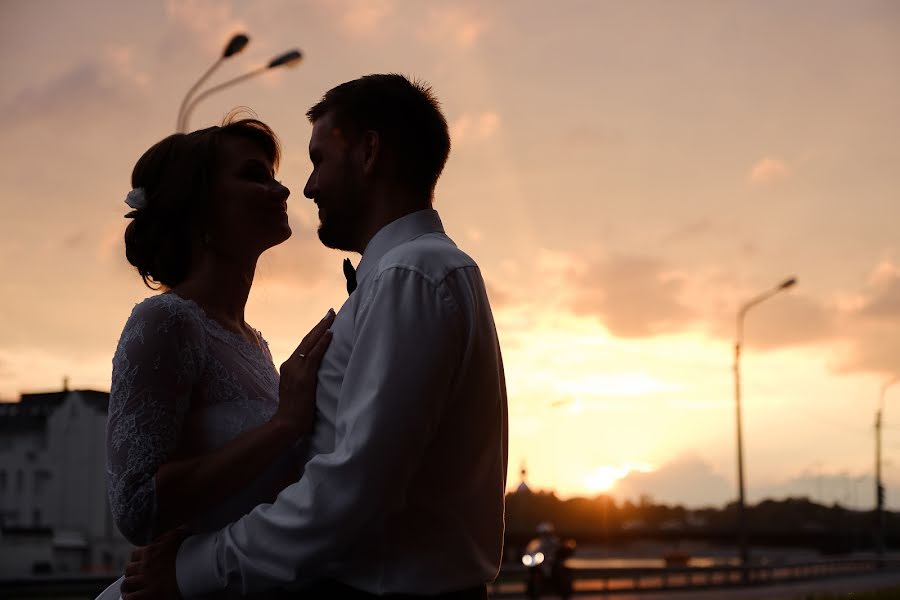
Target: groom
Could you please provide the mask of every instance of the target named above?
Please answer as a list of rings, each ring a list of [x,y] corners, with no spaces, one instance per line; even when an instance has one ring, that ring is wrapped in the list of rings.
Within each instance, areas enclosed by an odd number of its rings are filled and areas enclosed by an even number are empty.
[[[320,598],[417,597],[467,599],[486,598],[486,584],[498,573],[502,547],[507,454],[507,403],[500,349],[484,283],[477,264],[451,241],[432,207],[434,188],[451,148],[446,121],[430,88],[399,75],[371,75],[334,87],[306,114],[314,126],[309,147],[313,169],[303,193],[319,207],[319,239],[328,247],[363,254],[357,270],[347,269],[349,297],[332,324],[333,339],[319,370],[316,422],[304,474],[271,504],[265,504],[220,531],[184,538],[173,536],[133,553],[122,588],[125,599],[194,596],[222,590],[247,595],[288,586],[282,597]]]

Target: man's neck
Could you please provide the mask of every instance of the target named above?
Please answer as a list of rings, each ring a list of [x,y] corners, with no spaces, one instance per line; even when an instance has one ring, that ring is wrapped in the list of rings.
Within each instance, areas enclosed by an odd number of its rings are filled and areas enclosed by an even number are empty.
[[[363,225],[360,239],[356,251],[361,255],[374,236],[383,228],[393,222],[408,215],[430,207],[430,203],[426,203],[408,193],[393,191],[382,194],[376,194],[372,201],[373,211],[369,218]]]

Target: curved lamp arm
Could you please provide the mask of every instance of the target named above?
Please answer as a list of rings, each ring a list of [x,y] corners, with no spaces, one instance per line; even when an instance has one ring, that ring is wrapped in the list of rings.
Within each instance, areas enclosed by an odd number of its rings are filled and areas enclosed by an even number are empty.
[[[299,50],[295,49],[284,53],[274,58],[267,64],[256,68],[250,71],[205,90],[195,98],[187,105],[179,122],[179,131],[186,132],[190,116],[197,104],[214,93],[260,74],[270,69],[286,66],[296,66],[302,59],[302,54]]]

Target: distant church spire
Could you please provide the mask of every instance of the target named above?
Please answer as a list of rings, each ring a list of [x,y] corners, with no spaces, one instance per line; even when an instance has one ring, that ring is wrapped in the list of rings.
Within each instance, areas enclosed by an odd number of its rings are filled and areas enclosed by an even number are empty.
[[[66,375],[63,378],[63,391],[68,393],[69,389],[69,377],[70,376]]]
[[[527,494],[532,492],[526,482],[527,474],[527,470],[524,458],[520,466],[520,478],[521,480],[519,485],[517,488],[516,493],[523,493]]]

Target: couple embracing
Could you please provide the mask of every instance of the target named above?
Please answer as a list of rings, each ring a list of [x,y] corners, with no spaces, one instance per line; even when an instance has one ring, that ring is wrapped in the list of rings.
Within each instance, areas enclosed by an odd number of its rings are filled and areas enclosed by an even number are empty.
[[[168,137],[146,151],[133,169],[125,243],[127,258],[148,284],[157,284],[164,291],[137,304],[126,324],[114,356],[107,436],[109,500],[117,527],[136,546],[124,576],[101,596],[130,599],[187,597],[326,598],[482,598],[500,566],[507,457],[507,403],[500,347],[479,266],[449,238],[433,205],[434,189],[450,150],[447,123],[430,88],[399,75],[370,75],[332,88],[306,115],[314,125],[308,149],[313,169],[303,193],[318,206],[320,240],[327,247],[363,255],[356,269],[345,262],[349,297],[337,313],[330,309],[277,371],[263,336],[243,319],[259,255],[292,235],[286,210],[290,191],[274,178],[281,150],[274,132],[260,120],[231,117],[221,126]]]

